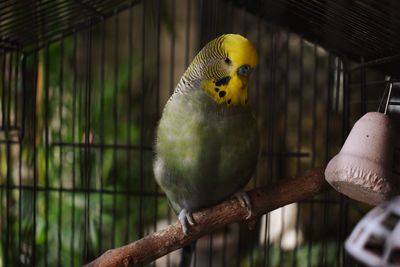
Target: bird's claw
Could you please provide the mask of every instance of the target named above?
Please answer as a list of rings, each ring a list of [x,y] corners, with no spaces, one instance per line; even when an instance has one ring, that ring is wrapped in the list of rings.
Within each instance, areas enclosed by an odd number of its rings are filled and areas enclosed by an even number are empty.
[[[179,214],[178,217],[181,224],[184,235],[186,235],[189,233],[189,229],[190,227],[195,225],[196,224],[193,217],[192,212],[187,211],[186,209],[182,209]]]
[[[248,216],[247,214],[246,219],[248,219],[251,217],[252,213],[252,207],[250,198],[247,193],[243,191],[239,191],[234,195],[238,200],[240,204],[242,207],[246,207],[248,211]]]

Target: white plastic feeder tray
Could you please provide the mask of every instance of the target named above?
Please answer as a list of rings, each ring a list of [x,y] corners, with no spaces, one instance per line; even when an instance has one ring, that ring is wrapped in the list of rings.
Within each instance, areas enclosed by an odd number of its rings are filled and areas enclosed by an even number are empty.
[[[345,247],[348,253],[352,255],[356,259],[368,266],[372,266],[391,267],[400,266],[400,195],[391,201],[375,208],[368,213],[357,225],[345,243]]]

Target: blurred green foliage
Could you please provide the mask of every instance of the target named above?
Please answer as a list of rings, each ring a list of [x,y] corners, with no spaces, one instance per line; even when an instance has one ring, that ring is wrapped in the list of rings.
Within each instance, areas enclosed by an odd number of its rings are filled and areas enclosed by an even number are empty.
[[[0,190],[0,225],[2,234],[0,245],[0,266],[6,266],[3,259],[13,266],[23,265],[79,266],[108,249],[126,244],[153,230],[155,220],[166,216],[168,207],[164,198],[160,196],[152,175],[152,135],[157,119],[156,108],[141,110],[144,105],[151,106],[147,99],[156,89],[156,85],[147,81],[154,80],[157,62],[156,53],[146,53],[146,57],[142,59],[143,49],[140,38],[133,40],[134,47],[127,47],[129,30],[135,32],[141,29],[140,24],[133,21],[138,15],[142,20],[141,8],[133,8],[88,30],[68,37],[25,57],[27,70],[36,73],[30,81],[26,78],[31,87],[22,89],[21,75],[17,90],[20,100],[24,95],[22,91],[32,89],[31,105],[26,106],[24,122],[28,129],[20,150],[12,145],[11,151],[0,149],[0,182],[4,185],[7,178],[12,186],[27,186],[24,190]],[[145,19],[146,31],[155,32],[154,15]],[[116,42],[115,31],[124,32],[120,36]],[[9,105],[15,106],[13,98]],[[14,58],[16,64],[19,59]]]
[[[311,246],[305,245],[301,246],[295,250],[282,250],[278,245],[260,246],[249,252],[242,260],[240,266],[245,267],[256,266],[266,266],[267,261],[271,267],[284,266],[305,266],[305,264],[311,267],[325,266],[336,266],[340,265],[338,261],[340,258],[337,257],[339,248],[337,242],[332,241],[330,242],[314,242]]]

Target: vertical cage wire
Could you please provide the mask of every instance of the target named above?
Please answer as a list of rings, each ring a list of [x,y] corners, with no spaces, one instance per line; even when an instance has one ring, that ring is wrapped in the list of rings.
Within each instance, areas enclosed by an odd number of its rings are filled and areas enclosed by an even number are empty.
[[[154,182],[152,167],[154,131],[163,106],[179,78],[201,46],[222,33],[233,32],[243,34],[253,42],[259,53],[259,65],[254,74],[250,90],[252,107],[257,117],[261,135],[261,152],[256,174],[248,188],[270,184],[325,164],[338,152],[354,122],[364,113],[376,109],[385,84],[384,76],[362,63],[359,67],[341,55],[333,54],[287,30],[271,24],[225,1],[156,0],[142,2],[105,20],[51,42],[40,42],[40,47],[26,52],[1,49],[0,54],[1,93],[0,98],[0,224],[1,234],[0,266],[77,266],[86,263],[108,249],[131,242],[163,227],[174,219],[165,197]],[[192,266],[346,266],[354,263],[344,252],[343,241],[367,208],[330,190],[318,197],[287,206],[262,217],[255,230],[249,231],[245,225],[232,225],[199,240]],[[173,253],[151,265],[156,266],[176,266],[179,253]],[[389,110],[395,111],[398,96],[394,96]]]

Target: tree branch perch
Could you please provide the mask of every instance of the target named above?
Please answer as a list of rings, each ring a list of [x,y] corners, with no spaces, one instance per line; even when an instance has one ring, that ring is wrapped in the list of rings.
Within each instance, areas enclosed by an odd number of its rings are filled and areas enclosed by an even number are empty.
[[[241,206],[237,200],[232,198],[206,210],[202,210],[193,214],[196,224],[190,231],[189,235],[184,236],[180,223],[176,222],[168,227],[122,247],[109,250],[93,261],[85,266],[89,267],[100,266],[100,267],[107,266],[115,267],[124,266],[140,266],[152,262],[158,258],[184,246],[201,237],[227,225],[235,222],[244,221],[248,214],[247,209]],[[248,192],[252,205],[252,215],[250,219],[255,219],[261,215],[288,204],[310,198],[323,192],[329,187],[324,178],[324,169],[316,169],[294,179],[287,179],[275,185],[268,186],[254,189]]]

